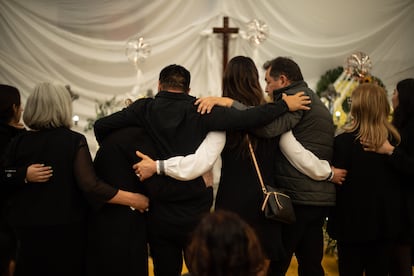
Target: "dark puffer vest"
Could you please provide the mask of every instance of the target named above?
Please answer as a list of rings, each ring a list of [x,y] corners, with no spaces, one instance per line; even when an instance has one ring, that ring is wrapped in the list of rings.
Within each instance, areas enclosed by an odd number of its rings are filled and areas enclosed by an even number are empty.
[[[303,111],[301,120],[292,130],[295,137],[304,147],[314,153],[319,159],[323,159],[330,162],[333,154],[333,145],[335,128],[333,122],[332,117],[327,108],[321,101],[317,95],[310,89],[304,81],[299,81],[281,89],[274,91],[275,98],[281,93],[292,95],[300,91],[304,91],[311,99],[311,109],[307,111]],[[291,197],[293,202],[298,205],[329,206],[335,205],[335,188],[334,184],[328,181],[315,181],[300,172],[291,165],[281,152],[277,153],[276,170],[276,175],[277,185],[285,190]]]

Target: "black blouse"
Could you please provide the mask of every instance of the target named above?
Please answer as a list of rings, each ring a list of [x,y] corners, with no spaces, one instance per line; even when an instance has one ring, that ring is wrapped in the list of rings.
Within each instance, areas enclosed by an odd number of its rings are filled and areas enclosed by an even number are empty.
[[[348,173],[345,181],[337,190],[337,201],[335,211],[336,215],[332,216],[334,234],[337,240],[351,242],[372,241],[384,239],[396,239],[401,230],[402,221],[401,214],[401,187],[399,181],[399,174],[389,163],[390,156],[373,152],[364,151],[362,145],[356,138],[356,133],[344,133],[335,137],[333,167],[348,169]]]
[[[7,209],[8,217],[16,224],[59,224],[84,219],[88,209],[87,201],[93,203],[95,207],[107,201],[117,193],[116,189],[98,180],[95,174],[91,157],[86,139],[83,135],[66,128],[56,128],[39,131],[29,131],[13,140],[5,155],[5,163],[6,167],[19,166],[25,166],[36,163],[44,164],[52,167],[53,175],[46,183],[25,183],[16,178],[10,178],[5,185],[12,185],[13,190],[9,195]]]

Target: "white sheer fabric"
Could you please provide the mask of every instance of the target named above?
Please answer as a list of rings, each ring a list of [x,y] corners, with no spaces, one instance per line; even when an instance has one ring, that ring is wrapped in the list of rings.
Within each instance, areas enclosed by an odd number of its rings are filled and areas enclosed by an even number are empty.
[[[159,70],[171,63],[182,64],[192,72],[191,93],[196,96],[221,95],[222,35],[212,33],[212,27],[222,27],[224,16],[230,16],[229,25],[244,30],[247,22],[253,19],[260,19],[270,26],[270,34],[267,40],[255,49],[239,35],[232,35],[230,41],[229,56],[242,55],[252,56],[260,69],[264,61],[277,56],[291,56],[298,62],[309,85],[314,88],[321,75],[327,70],[342,65],[347,56],[356,51],[363,51],[369,55],[373,63],[372,73],[383,81],[390,93],[399,79],[414,76],[414,2],[410,0],[377,0],[357,1],[317,0],[309,1],[287,0],[199,0],[195,1],[177,0],[172,1],[162,0],[122,0],[116,1],[84,0],[1,0],[0,5],[0,82],[15,85],[22,91],[23,102],[36,82],[52,80],[68,84],[81,96],[74,104],[74,113],[80,116],[78,130],[82,130],[87,118],[95,118],[95,100],[105,101],[115,96],[121,100],[127,97],[137,83],[137,72],[125,55],[125,46],[128,38],[139,34],[152,45],[152,52],[145,62],[138,64],[142,72],[140,88],[143,94],[150,88],[156,93]]]

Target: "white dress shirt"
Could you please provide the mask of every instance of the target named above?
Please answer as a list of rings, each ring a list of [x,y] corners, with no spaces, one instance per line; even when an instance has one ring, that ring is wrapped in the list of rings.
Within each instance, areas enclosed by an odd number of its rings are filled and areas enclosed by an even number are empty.
[[[220,159],[220,154],[224,147],[226,139],[225,132],[218,132],[209,132],[198,148],[195,153],[184,156],[176,156],[164,161],[164,173],[169,176],[179,180],[190,180],[200,176],[210,171],[213,167],[216,161]],[[325,180],[331,175],[331,168],[328,161],[318,159],[314,154],[303,147],[296,139],[291,130],[281,135],[279,145],[282,152],[292,165],[302,173],[315,180]],[[219,179],[216,175],[217,172],[215,171],[214,179]]]

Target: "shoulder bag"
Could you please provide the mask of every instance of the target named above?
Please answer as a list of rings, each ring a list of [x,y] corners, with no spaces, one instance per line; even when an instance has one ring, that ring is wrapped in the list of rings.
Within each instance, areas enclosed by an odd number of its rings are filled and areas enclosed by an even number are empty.
[[[249,149],[259,180],[264,196],[263,202],[261,208],[266,218],[278,221],[289,224],[294,223],[296,220],[295,214],[292,203],[290,197],[276,188],[268,185],[264,184],[262,177],[255,155],[253,148],[248,137]]]

